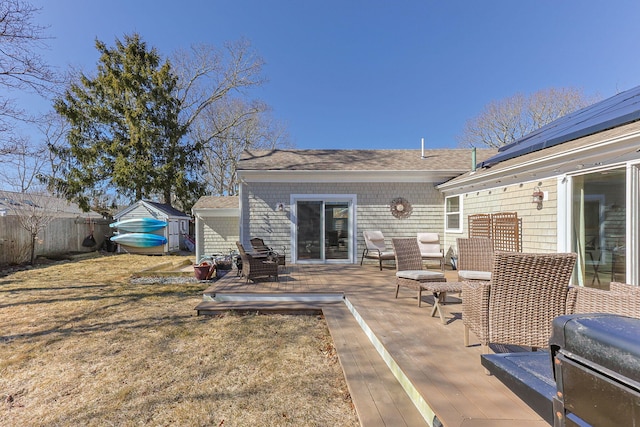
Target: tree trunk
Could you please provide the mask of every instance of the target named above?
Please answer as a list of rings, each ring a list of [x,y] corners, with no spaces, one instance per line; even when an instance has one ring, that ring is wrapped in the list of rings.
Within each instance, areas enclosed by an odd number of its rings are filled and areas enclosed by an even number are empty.
[[[33,234],[32,232],[31,239],[30,258],[30,265],[34,265],[35,257],[35,246],[37,238],[37,234]]]

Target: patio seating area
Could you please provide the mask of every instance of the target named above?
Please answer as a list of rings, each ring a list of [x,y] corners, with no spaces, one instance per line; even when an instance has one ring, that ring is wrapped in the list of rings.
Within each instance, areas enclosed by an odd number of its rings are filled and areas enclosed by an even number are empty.
[[[380,271],[378,263],[366,265],[289,265],[280,268],[278,281],[267,278],[248,283],[231,272],[206,289],[203,302],[196,307],[199,314],[215,314],[230,310],[261,312],[322,311],[329,326],[357,413],[363,426],[513,426],[548,426],[546,422],[497,378],[486,374],[480,360],[481,346],[464,347],[463,342],[463,328],[460,299],[450,295],[441,307],[445,320],[444,325],[439,318],[430,316],[430,308],[417,306],[415,290],[402,287],[394,299],[396,266],[386,266]],[[457,271],[445,270],[445,277],[451,282],[457,281]],[[421,297],[425,303],[433,305],[434,295],[425,293]]]

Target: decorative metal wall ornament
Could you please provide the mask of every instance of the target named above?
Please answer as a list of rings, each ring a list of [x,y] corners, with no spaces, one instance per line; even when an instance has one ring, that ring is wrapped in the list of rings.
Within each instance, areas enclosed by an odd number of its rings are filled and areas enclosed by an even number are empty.
[[[409,201],[401,197],[399,197],[392,200],[390,204],[390,208],[392,215],[396,218],[401,219],[405,219],[411,216],[413,208]]]

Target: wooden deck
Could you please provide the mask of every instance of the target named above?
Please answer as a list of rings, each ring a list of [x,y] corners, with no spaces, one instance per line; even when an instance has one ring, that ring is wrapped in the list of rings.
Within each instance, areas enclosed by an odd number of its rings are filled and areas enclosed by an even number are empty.
[[[417,306],[416,291],[401,288],[398,299],[394,299],[395,285],[395,268],[386,268],[380,272],[376,264],[361,266],[298,265],[281,267],[279,281],[261,281],[247,284],[236,276],[235,269],[206,290],[203,302],[196,307],[199,313],[214,313],[230,309],[260,311],[323,310],[337,349],[340,361],[362,426],[489,426],[549,426],[541,418],[496,378],[486,374],[480,362],[480,346],[464,347],[459,300],[454,295],[444,307],[448,321],[444,326],[438,317],[430,317],[432,297],[424,294],[422,307]],[[211,301],[214,297],[223,300],[234,295],[241,297],[239,301]],[[456,272],[446,271],[447,279],[455,280]],[[271,297],[279,295],[287,300],[283,302]],[[325,301],[317,301],[321,295],[329,295]]]

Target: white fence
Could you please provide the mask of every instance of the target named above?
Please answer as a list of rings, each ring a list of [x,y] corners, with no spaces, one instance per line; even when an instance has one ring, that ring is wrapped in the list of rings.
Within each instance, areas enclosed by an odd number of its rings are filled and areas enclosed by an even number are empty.
[[[106,236],[111,234],[109,226],[110,221],[105,219],[92,219],[91,223],[85,218],[55,218],[47,227],[38,234],[35,247],[35,256],[49,256],[67,253],[88,252],[100,248]],[[0,216],[0,265],[19,264],[29,261],[31,236],[20,224],[18,216]],[[83,246],[83,242],[92,230],[97,245],[93,247]]]

